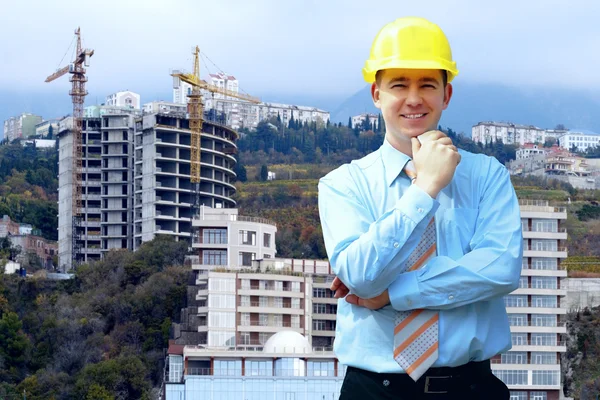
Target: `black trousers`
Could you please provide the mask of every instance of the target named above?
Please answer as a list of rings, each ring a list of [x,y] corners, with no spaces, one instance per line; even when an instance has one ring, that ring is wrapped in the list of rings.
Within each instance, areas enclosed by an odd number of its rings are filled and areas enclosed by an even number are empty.
[[[506,385],[492,374],[489,360],[481,362],[471,362],[462,366],[451,368],[432,368],[415,383],[407,374],[375,373],[352,367],[348,367],[344,381],[341,389],[340,400],[422,400],[432,400],[436,399],[453,400],[509,400],[510,394]]]

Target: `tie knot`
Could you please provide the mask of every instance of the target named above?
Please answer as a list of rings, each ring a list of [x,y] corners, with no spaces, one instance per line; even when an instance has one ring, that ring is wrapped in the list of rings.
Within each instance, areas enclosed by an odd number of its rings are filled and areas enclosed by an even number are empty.
[[[404,171],[407,176],[413,181],[416,179],[417,175],[416,170],[414,166],[414,164],[412,160],[409,160],[406,164],[404,168]]]

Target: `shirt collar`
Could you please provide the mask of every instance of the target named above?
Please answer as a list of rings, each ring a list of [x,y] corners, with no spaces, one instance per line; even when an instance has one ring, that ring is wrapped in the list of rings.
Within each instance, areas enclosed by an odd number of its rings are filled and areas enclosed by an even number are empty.
[[[385,138],[384,142],[381,148],[381,154],[385,172],[385,177],[388,188],[394,181],[402,171],[407,162],[410,160],[410,157],[394,148]]]

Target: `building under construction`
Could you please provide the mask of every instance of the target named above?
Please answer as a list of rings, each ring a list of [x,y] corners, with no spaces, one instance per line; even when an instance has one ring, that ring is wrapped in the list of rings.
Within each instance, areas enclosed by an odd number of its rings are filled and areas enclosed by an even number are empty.
[[[71,117],[62,121],[59,128],[59,265],[62,270],[70,270],[75,264],[99,260],[104,252],[114,249],[136,250],[143,242],[151,240],[158,234],[174,236],[178,240],[190,240],[194,192],[190,178],[190,133],[185,104],[180,109],[164,108],[158,103],[143,113],[138,110],[106,107],[98,118],[84,118],[82,126],[81,205],[81,218],[74,235],[78,246],[72,246],[73,140],[73,125]],[[201,180],[199,196],[200,204],[216,208],[233,208],[236,204],[232,197],[235,192],[235,158],[237,133],[226,126],[213,122],[205,114],[201,138]]]

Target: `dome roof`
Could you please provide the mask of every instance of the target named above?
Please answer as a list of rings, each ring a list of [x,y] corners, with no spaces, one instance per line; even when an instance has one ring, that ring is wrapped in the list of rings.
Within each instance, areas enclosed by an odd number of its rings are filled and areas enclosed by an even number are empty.
[[[270,337],[263,347],[263,352],[270,353],[293,353],[297,354],[310,353],[312,352],[312,348],[307,339],[301,334],[295,331],[289,330],[285,330],[277,333]]]

